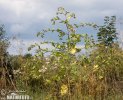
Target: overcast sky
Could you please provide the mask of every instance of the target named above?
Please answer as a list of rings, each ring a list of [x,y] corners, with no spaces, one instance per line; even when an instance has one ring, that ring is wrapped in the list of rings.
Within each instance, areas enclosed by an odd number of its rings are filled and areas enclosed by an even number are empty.
[[[102,23],[104,18],[104,16],[109,16],[116,15],[118,19],[118,20],[122,21],[123,17],[123,12],[122,14],[123,8],[123,0],[0,0],[0,24],[4,24],[5,26],[6,31],[9,37],[17,37],[13,39],[15,40],[11,40],[12,44],[10,48],[9,49],[10,54],[15,54],[19,53],[19,49],[17,48],[23,48],[23,52],[26,52],[26,49],[28,45],[37,41],[38,41],[35,35],[38,32],[42,29],[49,26],[50,28],[50,19],[54,16],[56,12],[58,7],[63,7],[67,10],[75,13],[78,19],[78,22],[87,22]]]

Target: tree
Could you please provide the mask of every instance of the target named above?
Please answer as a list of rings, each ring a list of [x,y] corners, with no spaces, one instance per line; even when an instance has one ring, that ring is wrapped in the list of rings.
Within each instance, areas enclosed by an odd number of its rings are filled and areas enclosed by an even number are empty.
[[[33,57],[32,56],[32,54],[28,53],[24,55],[24,57],[25,59]]]
[[[6,33],[4,29],[4,26],[2,24],[0,27],[0,57],[4,56],[5,53],[7,53],[7,49],[9,45],[9,42],[7,36],[6,38]]]
[[[99,44],[103,44],[105,46],[111,46],[114,42],[115,44],[115,42],[117,39],[117,34],[115,26],[116,24],[116,16],[111,16],[111,18],[107,16],[106,16],[104,20],[104,25],[100,26],[98,26],[99,30],[98,34],[97,32],[98,40]]]
[[[6,88],[6,86],[10,86],[11,88],[11,84],[15,89],[15,86],[13,82],[14,78],[13,70],[10,62],[8,59],[8,55],[9,56],[7,51],[8,45],[9,47],[9,42],[7,36],[6,38],[6,33],[4,29],[4,27],[2,24],[0,27],[0,77],[3,77],[0,79],[0,83],[4,83],[0,85],[2,85],[1,88]]]
[[[92,51],[94,52],[91,52],[90,58],[93,64],[93,62],[95,63],[99,66],[102,71],[103,69],[103,73],[105,73],[105,77],[106,77],[105,79],[108,84],[112,83],[112,85],[114,84],[113,81],[117,81],[121,79],[119,78],[122,77],[123,73],[122,75],[123,68],[122,66],[123,52],[122,48],[120,48],[118,43],[117,42],[118,37],[117,36],[116,27],[115,29],[116,25],[116,17],[114,16],[110,16],[112,17],[105,17],[104,21],[104,25],[100,26],[98,26],[99,30],[98,34],[97,32],[98,39],[98,43],[96,44],[99,44],[95,47],[98,47]]]

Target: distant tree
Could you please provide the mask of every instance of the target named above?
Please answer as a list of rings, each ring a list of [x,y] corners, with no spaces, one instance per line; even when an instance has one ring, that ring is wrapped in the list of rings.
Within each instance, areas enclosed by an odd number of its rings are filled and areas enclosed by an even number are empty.
[[[105,46],[111,46],[114,42],[115,44],[115,42],[117,39],[116,24],[116,16],[112,16],[110,17],[106,16],[104,20],[104,25],[100,26],[98,26],[99,30],[98,34],[97,32],[98,40],[99,44],[101,44]]]
[[[9,41],[7,37],[6,38],[6,33],[3,25],[0,25],[0,76],[1,80],[0,78],[0,83],[4,83],[0,85],[2,85],[1,88],[6,88],[6,86],[11,87],[9,88],[14,88],[15,90],[14,78],[13,69],[11,64],[8,58],[9,56],[9,52],[8,54],[7,49],[9,46]]]
[[[32,56],[32,54],[28,53],[24,55],[24,58],[31,58]]]
[[[9,45],[9,42],[7,36],[6,38],[6,33],[3,25],[0,25],[0,57],[4,56],[5,53],[7,53],[7,49]]]

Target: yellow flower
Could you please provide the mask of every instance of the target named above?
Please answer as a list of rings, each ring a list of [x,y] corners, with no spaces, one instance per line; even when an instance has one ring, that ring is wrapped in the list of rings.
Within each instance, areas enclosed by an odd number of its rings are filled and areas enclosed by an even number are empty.
[[[70,50],[71,55],[72,54],[75,54],[76,52],[76,48],[74,48]]]
[[[100,74],[99,79],[103,79],[103,75],[102,77]]]
[[[94,68],[98,68],[98,65],[94,65]]]
[[[93,71],[97,71],[99,69],[98,65],[94,65],[93,70]]]
[[[63,95],[67,94],[68,90],[68,89],[67,85],[64,85],[64,83],[61,87],[61,92],[60,90],[61,95]]]
[[[68,22],[71,18],[71,16],[69,14],[67,17]]]
[[[87,68],[86,64],[84,67],[85,68]]]

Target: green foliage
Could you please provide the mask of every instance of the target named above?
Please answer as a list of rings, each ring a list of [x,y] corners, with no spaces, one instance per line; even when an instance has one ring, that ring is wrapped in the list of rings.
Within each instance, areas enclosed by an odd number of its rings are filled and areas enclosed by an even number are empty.
[[[31,58],[32,56],[32,54],[28,53],[24,55],[24,58]]]
[[[8,39],[6,37],[6,33],[4,29],[4,26],[2,25],[0,25],[0,57],[4,55],[7,51],[7,49],[9,45]]]
[[[104,44],[106,46],[111,46],[114,42],[115,44],[115,42],[117,38],[116,25],[115,26],[116,22],[116,16],[112,16],[111,18],[107,16],[106,16],[104,20],[104,25],[102,26],[98,26],[99,30],[99,32],[97,34],[99,43],[102,44]]]
[[[46,34],[47,33],[52,32],[49,34],[53,33],[57,33],[58,35],[59,41],[51,41],[53,42],[49,41],[45,41],[41,42],[41,44],[35,44],[31,46],[30,46],[29,50],[30,50],[36,46],[38,47],[38,53],[43,53],[43,54],[47,52],[50,52],[54,54],[54,53],[58,54],[59,53],[70,53],[72,52],[74,54],[75,53],[80,52],[82,48],[77,48],[77,44],[81,43],[82,42],[82,38],[85,42],[85,49],[86,49],[90,48],[93,44],[92,40],[94,39],[92,38],[91,38],[87,35],[89,34],[82,33],[78,33],[76,32],[78,28],[85,26],[92,26],[93,28],[93,24],[82,23],[78,25],[76,24],[71,24],[71,20],[76,18],[75,14],[67,11],[63,8],[61,7],[59,8],[58,9],[58,10],[56,14],[56,15],[57,16],[52,19],[51,20],[53,26],[57,26],[58,28],[56,29],[49,28],[45,30],[44,29],[40,32],[37,33],[38,38],[39,36],[44,39]],[[52,50],[47,49],[49,48],[41,48],[41,46],[42,44],[46,44],[51,45],[54,49]],[[59,24],[62,25],[58,27]],[[62,27],[64,26],[65,28]],[[75,52],[73,52],[71,51],[74,51]]]
[[[47,100],[84,100],[82,99],[89,100],[105,100],[112,97],[112,95],[116,97],[122,95],[122,89],[119,85],[119,81],[123,81],[123,61],[122,63],[123,55],[123,50],[119,46],[119,45],[115,43],[117,36],[116,37],[115,21],[115,17],[106,17],[104,25],[100,26],[94,24],[86,23],[82,23],[78,24],[70,22],[76,19],[75,14],[67,11],[63,8],[59,7],[55,17],[51,21],[55,28],[49,28],[38,33],[37,32],[37,36],[42,38],[43,42],[32,44],[29,48],[29,50],[36,47],[37,53],[33,56],[28,54],[23,57],[20,57],[18,61],[20,65],[20,75],[19,77],[23,83],[25,87],[29,87],[33,94],[37,91],[38,95],[42,95],[42,91],[47,94],[43,97],[39,97]],[[84,33],[77,33],[77,29],[86,27],[87,26],[91,26],[91,27],[99,29],[98,36],[98,45],[94,44],[96,43],[92,36]],[[46,41],[46,37],[50,32],[50,34],[57,33],[58,41]],[[77,55],[76,54],[81,52],[82,48],[77,47],[77,45],[84,41],[84,50],[91,50],[89,53]],[[43,48],[42,44],[43,45],[48,45],[52,46],[52,49],[47,48]],[[49,56],[45,56],[47,52],[50,52]]]

